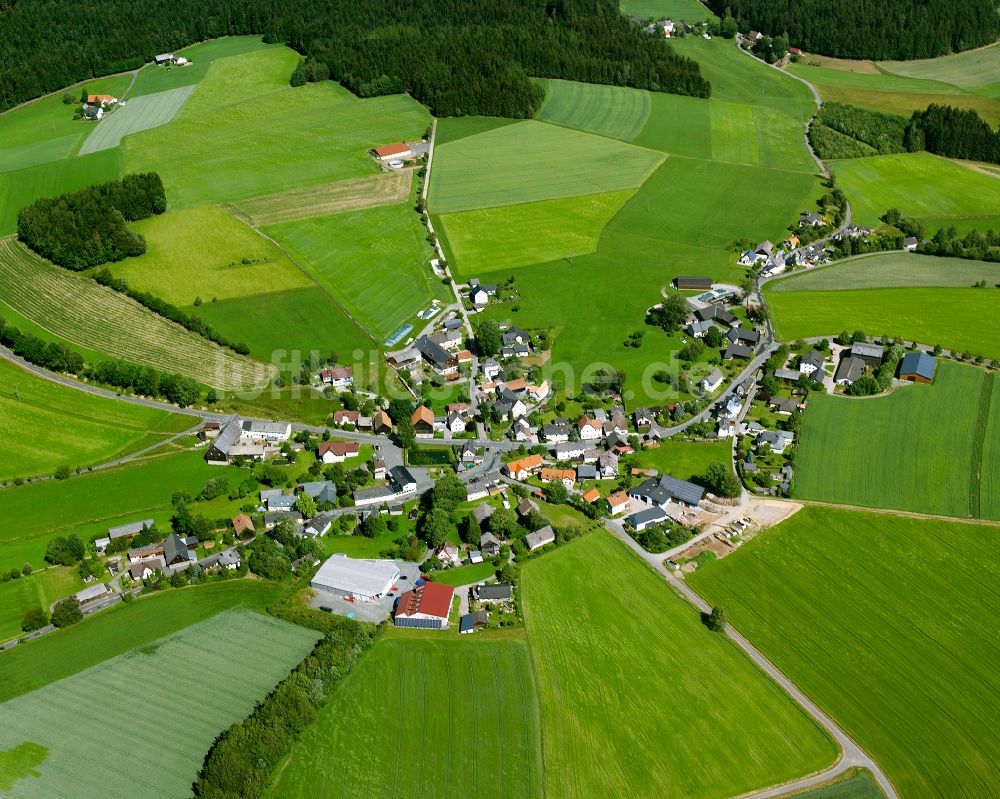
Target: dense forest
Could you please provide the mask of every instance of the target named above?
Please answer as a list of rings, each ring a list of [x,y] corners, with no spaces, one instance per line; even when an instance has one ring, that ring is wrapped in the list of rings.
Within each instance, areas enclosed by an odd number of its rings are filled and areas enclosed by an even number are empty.
[[[488,4],[465,0],[390,0],[375,5],[348,0],[148,0],[81,0],[71,3],[61,0],[0,1],[0,110],[82,80],[138,67],[155,54],[223,35],[260,34],[269,42],[285,42],[310,60],[298,79],[331,77],[363,97],[407,90],[439,116],[471,114],[529,117],[540,102],[540,93],[527,76],[629,86],[706,97],[711,89],[694,61],[675,54],[663,40],[646,35],[622,15],[615,0],[493,0]]]
[[[709,0],[708,5],[721,17],[728,9],[744,29],[752,28],[771,35],[787,34],[790,44],[814,53],[845,58],[884,59],[914,59],[935,57],[992,43],[1000,36],[1000,18],[995,0]]]
[[[75,270],[79,270],[145,253],[145,242],[142,236],[128,230],[125,223],[142,219],[166,211],[166,197],[160,176],[154,173],[128,175],[121,179],[52,198],[42,198],[21,209],[18,215],[17,233],[20,239],[35,252],[59,265]]]
[[[1000,163],[1000,130],[995,131],[974,111],[932,104],[923,112],[913,112],[908,129],[907,147],[911,150],[925,149],[929,152],[948,157],[994,163]]]

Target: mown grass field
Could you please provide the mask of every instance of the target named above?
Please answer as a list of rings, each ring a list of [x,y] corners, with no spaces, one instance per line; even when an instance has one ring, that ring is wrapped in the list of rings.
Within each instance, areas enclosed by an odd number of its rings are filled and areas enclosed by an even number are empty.
[[[167,124],[174,118],[194,90],[195,86],[185,86],[153,94],[146,95],[128,101],[124,107],[119,107],[99,121],[79,149],[80,155],[118,147],[124,137],[133,134]]]
[[[57,566],[47,568],[5,583],[0,584],[0,642],[22,635],[21,622],[25,612],[31,607],[41,607],[47,611],[50,604],[56,600],[83,588],[84,584],[77,571],[70,567]]]
[[[821,787],[791,795],[796,799],[884,799],[884,794],[869,771],[855,769],[843,778]]]
[[[454,638],[443,633],[431,640],[383,637],[352,671],[293,748],[269,795],[285,798],[335,795],[344,798],[399,794],[402,786],[419,784],[424,794],[436,797],[539,797],[543,795],[538,703],[530,654],[526,641],[483,638],[482,633]]]
[[[386,338],[403,323],[429,304],[433,297],[448,297],[428,266],[431,252],[420,217],[406,204],[371,209],[272,225],[265,229],[318,284],[328,292],[379,341]]]
[[[161,524],[166,523],[172,515],[171,496],[174,491],[183,489],[195,496],[210,478],[226,475],[234,485],[249,472],[231,467],[210,466],[203,459],[203,450],[182,452],[167,450],[116,468],[70,478],[64,481],[50,481],[0,489],[0,517],[13,521],[0,527],[0,570],[23,566],[26,561],[37,567],[42,566],[46,545],[51,538],[76,532],[85,542],[105,533],[110,526],[151,517]]]
[[[905,386],[885,397],[859,399],[816,394],[811,397],[801,432],[794,487],[795,496],[844,504],[898,509],[964,517],[976,514],[970,493],[973,487],[972,476],[981,466],[971,460],[975,440],[985,432],[980,426],[980,399],[988,375],[981,369],[940,360],[934,384]],[[1000,472],[983,471],[982,481],[985,486],[1000,481]],[[977,490],[974,506],[979,504]]]
[[[621,0],[621,9],[627,15],[645,18],[653,17],[658,19],[666,17],[675,20],[683,20],[689,23],[710,19],[715,17],[705,6],[696,0]]]
[[[709,602],[724,607],[730,621],[782,671],[840,723],[882,767],[902,797],[994,797],[1000,792],[1000,774],[994,766],[1000,757],[1000,740],[992,733],[1000,707],[1000,677],[994,665],[1000,660],[1000,639],[994,633],[1000,621],[1000,563],[994,556],[1000,534],[996,528],[839,510],[807,507],[733,554],[693,574],[689,581]]]
[[[523,603],[539,689],[546,796],[610,796],[709,797],[732,796],[819,770],[836,758],[833,743],[727,639],[710,633],[691,609],[633,554],[604,530],[575,541],[525,565],[523,572]]]
[[[8,796],[33,797],[40,794],[127,797],[187,797],[205,754],[219,732],[241,718],[314,647],[318,633],[255,612],[234,610],[216,616],[0,706],[0,746],[7,748],[29,742],[45,748],[45,757],[33,773],[15,781]],[[127,724],[103,724],[100,736],[93,733],[94,720],[116,704],[123,686],[141,687],[143,711],[130,714]],[[196,680],[198,702],[181,701],[177,693],[186,694]],[[143,758],[145,766],[137,771],[133,758]]]
[[[70,344],[169,372],[188,376],[202,383],[224,389],[258,386],[267,383],[272,368],[235,354],[155,314],[124,295],[102,286],[88,278],[47,262],[10,237],[0,240],[0,315],[6,306],[26,317],[54,337]]]
[[[123,653],[142,646],[234,607],[262,610],[281,596],[286,588],[276,583],[246,580],[234,580],[167,591],[144,597],[128,605],[120,604],[87,618],[85,622],[22,644],[0,655],[0,701],[5,702],[82,671]]]
[[[428,202],[429,209],[437,214],[628,189],[641,185],[663,160],[663,154],[590,134],[532,120],[490,130],[436,148]]]
[[[134,224],[131,229],[145,237],[148,249],[144,255],[127,259],[111,266],[115,275],[125,278],[133,288],[150,292],[178,306],[192,306],[198,296],[203,303],[315,286],[313,282],[276,245],[244,223],[215,206],[202,206],[152,217]]]
[[[994,45],[989,47],[959,53],[939,58],[900,62],[881,62],[880,67],[894,74],[917,78],[938,80],[989,96],[1000,100],[1000,46]]]
[[[1000,519],[1000,388],[994,375],[990,406],[986,417],[980,416],[980,427],[977,431],[977,435],[981,435],[982,448],[981,453],[982,457],[978,481],[973,473],[973,481],[978,483],[979,489],[980,514],[983,518]]]
[[[361,209],[404,202],[409,198],[412,184],[413,169],[396,171],[384,171],[368,177],[348,179],[321,186],[311,186],[248,199],[240,202],[236,211],[255,227]]]
[[[501,127],[516,124],[519,120],[506,118],[479,116],[443,118],[437,121],[435,145],[441,145],[454,141]]]
[[[866,331],[871,335],[897,336],[929,345],[940,344],[944,347],[985,357],[1000,357],[1000,322],[995,313],[998,295],[996,289],[952,288],[925,288],[887,288],[862,290],[766,292],[778,339],[790,340],[812,336],[832,336],[845,329]]]
[[[904,215],[923,220],[933,218],[938,226],[955,226],[962,234],[975,227],[984,230],[997,219],[1000,208],[1000,180],[926,152],[831,161],[829,165],[836,175],[840,186],[851,202],[856,224],[878,226],[880,217],[890,208],[898,208]]]
[[[888,288],[923,287],[970,288],[983,279],[993,288],[1000,283],[1000,265],[993,263],[923,255],[890,253],[851,260],[841,265],[799,274],[769,283],[767,291],[773,293]]]
[[[637,450],[637,462],[641,467],[655,469],[662,473],[686,480],[703,475],[710,465],[717,462],[728,463],[731,459],[731,444],[724,440],[705,442],[699,442],[676,440],[665,440],[657,448]]]
[[[282,45],[265,45],[259,36],[231,36],[211,40],[175,51],[175,55],[185,56],[191,62],[185,67],[160,66],[150,63],[140,70],[128,97],[136,97],[165,91],[185,86],[197,85],[205,76],[212,63],[220,59],[267,49],[280,49]]]
[[[5,443],[0,450],[0,483],[13,478],[50,474],[59,466],[84,467],[116,459],[193,426],[195,419],[161,410],[122,403],[88,394],[42,379],[5,361],[0,361],[0,435]]]
[[[0,235],[7,235],[16,231],[18,211],[38,199],[85,188],[91,185],[120,178],[122,170],[122,160],[120,150],[107,150],[86,156],[56,160],[0,174]]]
[[[546,98],[536,117],[540,120],[565,127],[630,142],[641,132],[649,116],[651,104],[649,92],[624,87],[590,84],[560,80],[549,80],[544,83],[546,90]]]
[[[457,212],[440,216],[437,228],[443,235],[456,263],[469,266],[479,273],[518,267],[587,254],[596,251],[604,226],[634,193],[630,190]]]
[[[331,81],[293,88],[287,82],[300,56],[285,47],[266,49],[215,61],[179,115],[170,125],[128,137],[125,146],[128,171],[159,171],[164,181],[173,209],[220,201],[232,202],[304,186],[327,184],[342,179],[373,174],[378,170],[367,153],[371,147],[395,141],[420,139],[431,120],[426,109],[404,94],[361,101]]]

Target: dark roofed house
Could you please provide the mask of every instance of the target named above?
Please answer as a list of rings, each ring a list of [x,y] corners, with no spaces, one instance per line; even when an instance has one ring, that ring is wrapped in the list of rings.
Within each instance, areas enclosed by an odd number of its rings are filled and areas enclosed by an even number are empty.
[[[188,542],[175,533],[165,539],[163,545],[164,555],[164,559],[166,566],[176,566],[196,560],[195,553],[189,549]]]
[[[709,277],[697,276],[677,276],[674,281],[675,285],[678,290],[698,290],[711,289],[713,280]]]
[[[525,536],[524,541],[528,545],[530,552],[555,541],[555,536],[554,531],[550,524]]]
[[[399,492],[403,493],[415,491],[417,487],[417,481],[405,466],[394,466],[389,471],[389,476],[390,480]]]
[[[672,501],[691,507],[696,507],[704,495],[704,489],[696,484],[667,475],[656,478],[650,478],[638,486],[629,490],[628,496],[656,506],[664,507]]]
[[[530,338],[527,332],[516,326],[512,326],[502,333],[502,342],[504,346],[510,346],[516,344],[522,344],[527,342]]]
[[[850,354],[852,357],[859,358],[871,365],[879,365],[884,357],[884,347],[880,345],[872,344],[864,342],[854,342],[851,347]]]
[[[758,331],[751,328],[737,327],[732,329],[727,334],[727,338],[732,342],[753,346],[760,342],[760,335]]]
[[[715,321],[730,327],[738,325],[739,321],[730,311],[721,305],[717,304],[712,304],[698,309],[694,313],[695,317],[700,321],[704,322],[709,321]]]
[[[477,612],[465,614],[460,621],[460,633],[463,634],[473,633],[476,629],[480,629],[488,626],[488,614],[484,611],[475,611]]]
[[[487,584],[477,586],[473,589],[477,600],[484,602],[500,602],[512,599],[512,586],[508,584]]]
[[[900,379],[924,383],[932,383],[936,367],[936,359],[928,353],[918,351],[908,353],[901,359],[899,374]]]
[[[479,550],[483,555],[491,557],[496,556],[500,550],[500,542],[498,538],[491,533],[487,532],[482,535],[480,539]]]
[[[851,356],[846,356],[841,358],[834,376],[834,383],[841,385],[850,385],[856,381],[861,376],[867,364],[862,359]]]
[[[794,399],[786,397],[775,396],[768,401],[768,405],[775,410],[776,414],[789,415],[798,409],[798,404]]]
[[[667,517],[666,513],[658,507],[653,507],[638,512],[627,517],[625,521],[638,531],[642,531],[655,524],[665,521]]]
[[[438,344],[432,341],[426,336],[422,336],[416,340],[413,346],[430,365],[436,371],[442,374],[447,374],[457,370],[457,362],[451,353]]]
[[[487,502],[483,502],[473,508],[472,515],[475,520],[480,526],[488,520],[493,515],[495,508]]]
[[[734,358],[739,358],[747,360],[751,359],[753,355],[753,351],[748,347],[744,345],[735,343],[730,343],[726,348],[723,354],[723,360],[731,360]]]

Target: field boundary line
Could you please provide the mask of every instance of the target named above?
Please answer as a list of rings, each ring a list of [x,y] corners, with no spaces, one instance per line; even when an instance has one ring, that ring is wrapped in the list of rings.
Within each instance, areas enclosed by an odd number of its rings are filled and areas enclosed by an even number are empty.
[[[796,497],[791,499],[771,497],[769,499],[782,502],[792,502],[798,504],[833,508],[884,515],[892,515],[910,518],[924,519],[934,521],[953,522],[972,525],[983,526],[1000,527],[1000,520],[933,514],[889,508],[880,508],[846,504],[826,501],[801,498]]]
[[[971,461],[969,491],[969,512],[970,516],[977,519],[981,517],[982,471],[986,432],[990,418],[991,400],[994,387],[994,372],[986,372],[983,385],[980,394],[980,399],[971,450]]]

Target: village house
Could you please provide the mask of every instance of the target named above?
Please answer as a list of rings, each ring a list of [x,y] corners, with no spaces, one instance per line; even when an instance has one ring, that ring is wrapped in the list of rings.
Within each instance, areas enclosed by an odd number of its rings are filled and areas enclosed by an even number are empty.
[[[624,491],[616,491],[608,496],[606,500],[610,508],[612,517],[628,510],[629,500]]]
[[[834,382],[839,385],[848,386],[852,384],[861,377],[866,367],[866,362],[860,358],[852,356],[843,356],[839,363],[834,376]]]
[[[530,551],[533,551],[542,547],[555,541],[555,533],[550,524],[525,536],[524,540]]]
[[[458,370],[457,359],[447,350],[440,345],[431,340],[426,336],[422,336],[415,341],[413,346],[421,356],[431,367],[437,373],[443,376],[455,374]]]
[[[235,538],[241,538],[247,535],[251,535],[256,531],[252,520],[247,514],[239,514],[231,520],[230,524],[232,528]]]
[[[868,365],[873,366],[877,366],[881,363],[884,356],[884,347],[881,345],[872,344],[865,342],[856,342],[851,345],[850,354],[852,357],[859,358]]]
[[[353,387],[353,371],[351,367],[338,367],[334,368],[326,368],[320,371],[320,377],[323,384],[338,389],[348,389]]]
[[[478,584],[472,588],[472,593],[476,601],[487,603],[502,602],[506,602],[511,600],[513,595],[511,584],[501,583],[491,584]]]
[[[659,507],[651,507],[630,515],[625,519],[625,523],[631,525],[636,531],[640,532],[656,524],[664,522],[667,518],[667,514]]]
[[[411,417],[411,422],[415,432],[418,437],[433,437],[434,431],[434,415],[430,408],[424,406],[420,406],[416,408]]]
[[[462,560],[461,553],[457,546],[456,546],[445,540],[434,553],[434,557],[441,561],[445,566],[457,566],[461,564]]]
[[[629,489],[628,494],[630,498],[642,501],[654,506],[665,507],[672,502],[689,507],[697,507],[704,495],[704,488],[687,481],[672,477],[668,475],[663,475],[658,478],[651,478],[636,487]]]
[[[599,420],[593,419],[585,415],[578,421],[578,432],[582,441],[588,441],[598,440],[603,437],[603,425]]]
[[[314,481],[303,483],[300,487],[302,493],[314,499],[317,504],[322,505],[326,503],[337,504],[338,499],[337,488],[336,484],[328,479],[323,481]]]
[[[391,418],[385,411],[380,409],[373,415],[371,427],[373,433],[377,435],[387,435],[391,434],[393,427],[393,423]]]
[[[317,457],[322,463],[327,464],[339,463],[344,462],[347,458],[359,456],[360,451],[359,443],[351,442],[321,442],[317,448]]]
[[[533,454],[504,464],[504,470],[510,478],[521,481],[540,470],[542,465],[542,460],[541,455]]]
[[[493,557],[499,555],[501,543],[497,537],[488,531],[480,537],[479,545],[479,549],[484,556]]]
[[[359,411],[343,410],[333,412],[333,423],[338,426],[352,425],[357,427],[359,423],[360,415]]]
[[[86,120],[93,121],[98,121],[102,119],[105,113],[103,108],[99,106],[84,105],[82,110],[83,116]]]
[[[498,362],[491,358],[484,361],[481,365],[481,370],[484,376],[488,380],[492,380],[500,374],[501,368]]]
[[[568,488],[572,488],[576,475],[574,469],[566,469],[551,467],[541,468],[540,479],[544,482],[548,482],[561,481]]]
[[[822,379],[825,360],[823,354],[815,350],[813,350],[801,357],[799,361],[799,372],[804,375],[811,376],[818,372],[818,379]]]
[[[794,439],[794,433],[787,431],[772,431],[766,430],[758,435],[757,440],[758,446],[764,444],[768,445],[771,451],[777,454],[783,453],[787,446],[791,444]]]
[[[710,393],[716,391],[722,384],[724,380],[724,374],[718,368],[714,368],[707,376],[702,379],[701,384],[702,389]]]
[[[324,535],[331,529],[333,521],[333,516],[328,513],[319,513],[304,526],[303,533],[308,536],[316,538]]]
[[[394,615],[394,624],[398,627],[429,629],[447,629],[449,616],[454,595],[454,587],[432,582],[425,582],[399,596]]]
[[[562,420],[557,419],[550,423],[542,425],[541,430],[541,434],[544,440],[548,442],[555,443],[568,442],[569,440],[571,431],[569,425]]]
[[[619,472],[619,456],[613,451],[609,451],[599,455],[597,462],[597,468],[601,479],[613,479],[617,477]]]

